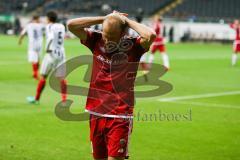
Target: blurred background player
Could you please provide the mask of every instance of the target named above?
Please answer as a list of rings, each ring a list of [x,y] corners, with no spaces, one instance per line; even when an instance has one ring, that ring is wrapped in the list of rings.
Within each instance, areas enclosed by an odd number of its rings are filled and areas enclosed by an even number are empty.
[[[147,75],[149,68],[148,69],[148,64],[146,62],[146,54],[148,53],[144,53],[141,58],[140,61],[140,63],[139,64],[142,69],[143,74],[145,82],[149,81],[148,80],[148,76]],[[138,8],[137,11],[137,13],[135,18],[138,23],[142,23],[144,15],[144,10],[142,8]]]
[[[164,25],[162,23],[162,18],[161,16],[157,16],[154,18],[154,22],[153,27],[157,35],[157,37],[153,43],[151,47],[149,58],[149,60],[148,58],[150,65],[153,62],[154,58],[154,53],[155,55],[156,51],[159,51],[161,53],[163,61],[163,64],[166,69],[169,70],[170,68],[169,58],[166,52],[164,41],[164,37],[163,35],[164,29]]]
[[[22,31],[20,35],[18,43],[21,45],[25,35],[27,34],[28,36],[28,60],[32,65],[33,75],[32,73],[33,78],[38,79],[38,71],[40,58],[42,46],[43,40],[43,32],[44,28],[43,24],[40,23],[40,19],[39,16],[35,15],[36,16],[33,16],[32,20]]]
[[[65,28],[63,24],[57,23],[57,15],[55,12],[51,11],[47,13],[47,17],[48,23],[46,27],[46,39],[47,37],[46,44],[46,53],[43,59],[43,61],[40,70],[41,77],[38,83],[35,97],[29,96],[31,97],[27,97],[28,102],[31,103],[39,103],[40,97],[41,94],[44,88],[46,83],[46,79],[51,71],[54,69],[57,69],[56,72],[55,76],[59,79],[61,87],[62,98],[62,102],[65,102],[66,98],[66,89],[67,91],[66,84],[66,80],[64,80],[65,74],[65,68],[63,67],[57,67],[61,64],[64,63],[65,59],[64,39],[65,33]]]
[[[143,74],[143,76],[146,83],[148,80],[147,74],[149,69],[148,66],[148,64],[146,62],[146,53],[144,53],[141,58],[139,64],[140,68],[141,67]],[[142,8],[138,8],[135,16],[135,20],[139,23],[142,23],[144,16],[143,18],[144,14],[144,10]],[[138,37],[139,35],[136,31],[130,28],[128,28],[128,35],[132,37]]]
[[[229,26],[235,30],[236,37],[235,35],[235,40],[233,44],[233,51],[234,53],[232,55],[232,65],[234,66],[236,64],[237,60],[237,55],[240,51],[240,27],[239,20],[235,20],[234,23],[233,23]]]

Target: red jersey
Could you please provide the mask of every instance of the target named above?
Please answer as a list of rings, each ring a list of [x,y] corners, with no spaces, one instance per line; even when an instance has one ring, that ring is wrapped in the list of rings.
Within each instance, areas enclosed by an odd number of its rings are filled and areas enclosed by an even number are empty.
[[[153,45],[163,45],[164,44],[163,39],[164,41],[163,35],[164,25],[160,22],[156,22],[153,24],[153,28],[156,33],[157,37],[155,39],[153,43]]]
[[[164,27],[162,23],[160,22],[155,22],[153,26],[157,36],[158,37],[162,38],[163,37],[163,33]]]
[[[240,40],[240,25],[237,25],[237,26],[233,24],[230,24],[230,27],[235,30],[236,34],[235,40],[238,41]]]
[[[86,104],[86,109],[90,114],[94,114],[99,116],[110,117],[132,117],[133,112],[134,100],[134,83],[138,67],[138,63],[141,57],[146,51],[140,44],[140,37],[135,38],[129,37],[123,37],[118,44],[112,42],[105,45],[102,36],[101,32],[87,30],[87,39],[80,42],[89,48],[93,54],[93,60],[91,80]]]

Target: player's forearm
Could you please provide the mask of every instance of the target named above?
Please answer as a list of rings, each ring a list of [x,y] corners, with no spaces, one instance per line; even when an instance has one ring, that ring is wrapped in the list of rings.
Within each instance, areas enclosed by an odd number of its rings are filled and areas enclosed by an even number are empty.
[[[153,41],[155,39],[156,35],[156,34],[151,28],[139,23],[138,23],[135,21],[128,19],[126,19],[126,21],[129,27],[136,31],[140,36],[148,41]]]
[[[21,45],[24,37],[24,35],[20,35],[18,42],[19,45]]]
[[[105,17],[103,16],[99,16],[97,17],[86,17],[73,19],[68,22],[68,27],[70,31],[73,30],[83,29],[87,27],[89,27],[93,25],[100,24],[104,21]]]

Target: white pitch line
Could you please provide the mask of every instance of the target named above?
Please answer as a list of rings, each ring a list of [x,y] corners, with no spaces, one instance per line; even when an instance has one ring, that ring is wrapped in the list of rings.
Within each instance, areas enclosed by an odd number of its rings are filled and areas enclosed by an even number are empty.
[[[215,97],[229,95],[235,95],[240,94],[240,91],[231,91],[229,92],[212,93],[209,93],[196,95],[182,96],[176,97],[162,98],[158,99],[158,101],[167,102],[171,101],[184,100],[195,99],[204,98]]]
[[[209,107],[224,108],[229,108],[227,109],[231,108],[236,109],[240,109],[240,106],[230,105],[225,104],[209,103],[197,102],[181,101],[168,101],[168,103],[182,104],[189,105],[194,105],[204,107]]]

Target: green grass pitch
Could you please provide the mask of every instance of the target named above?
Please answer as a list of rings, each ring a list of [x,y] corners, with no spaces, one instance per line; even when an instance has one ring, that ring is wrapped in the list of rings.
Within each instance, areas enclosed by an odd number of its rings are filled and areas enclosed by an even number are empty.
[[[240,91],[240,63],[234,67],[230,66],[231,49],[231,45],[209,44],[169,44],[167,47],[171,62],[171,70],[161,78],[173,85],[173,90],[169,93],[162,96],[145,99],[137,99],[137,103],[135,109],[135,113],[148,114],[148,115],[160,112],[168,114],[187,114],[191,109],[191,116],[192,120],[169,121],[165,120],[152,121],[142,118],[134,120],[134,127],[130,145],[130,159],[135,160],[240,160],[240,97],[239,93],[233,94],[226,94],[235,91]],[[27,62],[26,58],[27,44],[26,39],[23,46],[18,46],[16,37],[1,36],[0,53],[0,160],[91,160],[91,148],[89,140],[89,135],[88,122],[69,122],[63,121],[57,118],[54,113],[54,106],[60,99],[60,95],[54,91],[47,85],[43,93],[40,105],[31,105],[26,102],[26,96],[34,95],[37,82],[31,78],[31,66]],[[89,54],[89,50],[80,45],[78,40],[65,40],[66,54],[68,59],[75,56]],[[74,71],[68,78],[69,83],[75,85],[83,85],[82,78],[86,68],[82,67]],[[74,102],[72,108],[73,113],[82,113],[86,98],[81,96],[69,96]],[[187,99],[182,99],[174,101],[159,101],[159,99],[184,96],[193,96]],[[161,56],[156,53],[155,63],[161,63]],[[209,93],[223,93],[222,95],[214,96],[208,96]],[[204,95],[198,99],[194,95]]]

